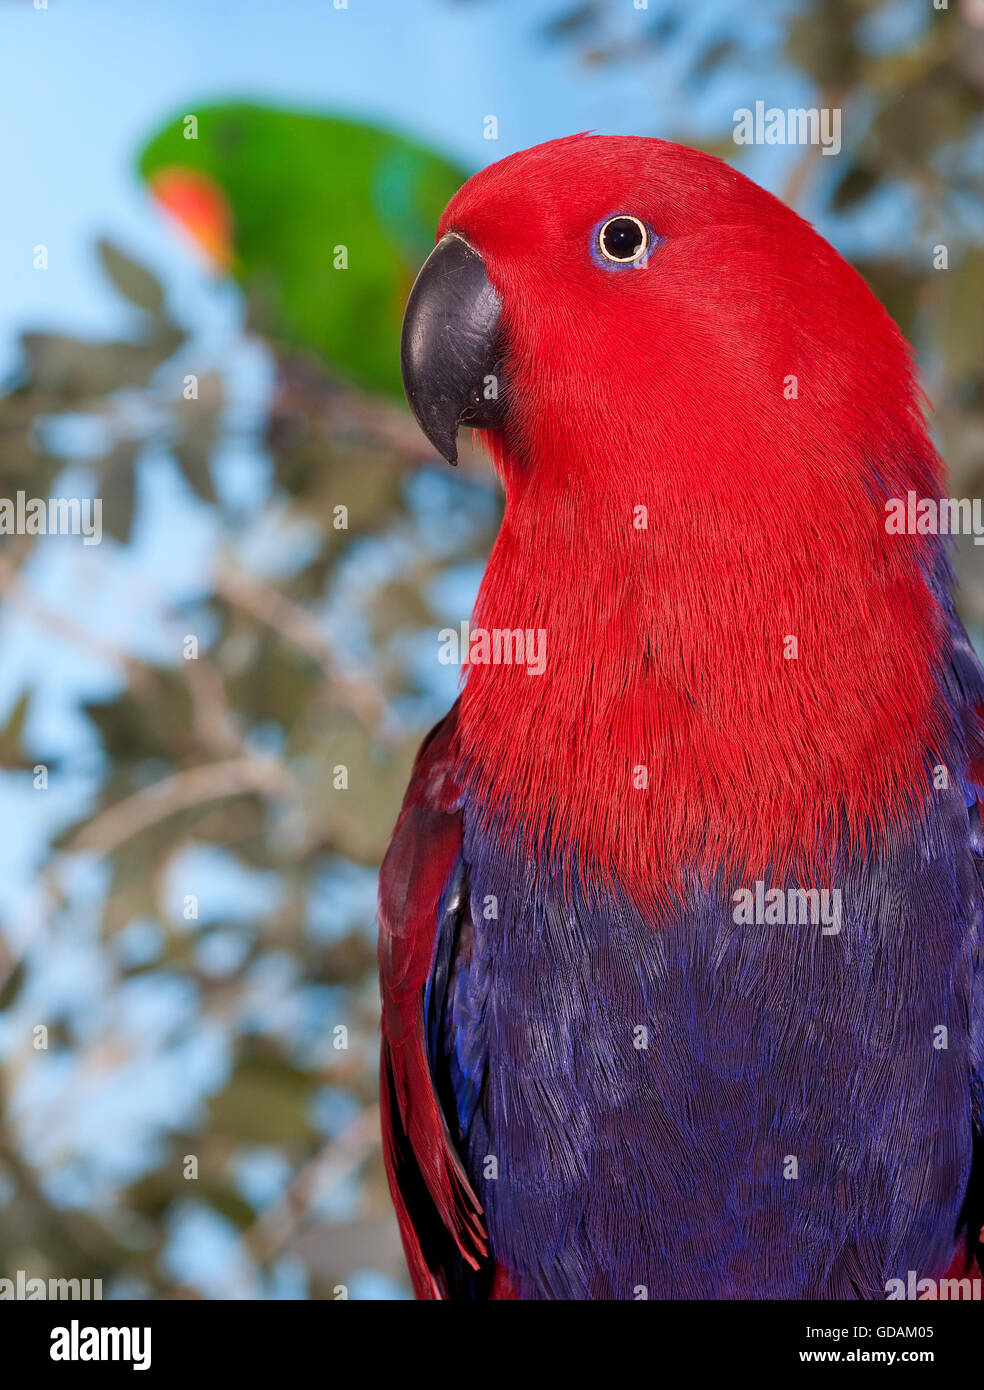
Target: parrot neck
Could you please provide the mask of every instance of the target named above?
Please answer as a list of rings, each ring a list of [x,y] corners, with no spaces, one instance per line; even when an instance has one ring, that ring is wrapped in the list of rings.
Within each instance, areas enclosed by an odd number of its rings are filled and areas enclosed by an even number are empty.
[[[837,850],[869,843],[927,804],[934,765],[945,762],[953,723],[936,681],[949,639],[923,574],[939,557],[917,538],[889,537],[864,475],[824,478],[821,484],[761,470],[760,483],[741,490],[697,475],[664,494],[653,476],[594,487],[589,470],[573,468],[504,471],[508,503],[472,618],[472,652],[459,710],[458,741],[463,776],[485,820],[539,859],[557,856],[588,879],[597,874],[652,904],[666,902],[684,875],[800,876],[800,882],[820,882]]]

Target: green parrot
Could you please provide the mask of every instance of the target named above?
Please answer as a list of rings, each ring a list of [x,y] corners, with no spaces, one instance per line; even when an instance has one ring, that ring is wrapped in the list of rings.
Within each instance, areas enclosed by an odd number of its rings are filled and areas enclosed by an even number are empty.
[[[216,271],[232,273],[247,293],[254,325],[290,347],[317,353],[349,380],[364,388],[402,398],[399,364],[400,325],[406,298],[420,264],[432,248],[434,227],[449,198],[469,172],[402,135],[341,118],[238,103],[200,106],[168,123],[141,151],[138,167],[160,207],[190,235]]]

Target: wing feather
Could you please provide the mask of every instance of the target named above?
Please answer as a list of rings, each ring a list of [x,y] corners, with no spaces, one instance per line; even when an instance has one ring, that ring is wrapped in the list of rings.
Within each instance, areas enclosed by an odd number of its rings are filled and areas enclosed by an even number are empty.
[[[447,941],[468,894],[461,892],[462,828],[459,790],[454,780],[451,749],[458,706],[426,738],[417,756],[407,794],[379,879],[379,954],[383,1011],[380,1090],[386,1169],[415,1290],[420,1298],[445,1298],[459,1282],[461,1262],[474,1272],[488,1266],[488,1248],[481,1206],[461,1162],[435,1082],[426,1026],[427,995],[440,943]]]

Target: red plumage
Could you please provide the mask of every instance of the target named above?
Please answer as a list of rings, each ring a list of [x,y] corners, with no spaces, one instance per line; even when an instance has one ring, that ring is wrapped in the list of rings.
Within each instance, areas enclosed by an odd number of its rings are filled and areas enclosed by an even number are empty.
[[[461,844],[461,820],[453,808],[457,795],[448,748],[454,719],[450,716],[436,728],[418,753],[408,793],[379,877],[379,953],[383,1003],[380,1100],[387,1174],[416,1294],[421,1298],[445,1297],[441,1268],[450,1236],[461,1255],[475,1269],[487,1250],[480,1206],[461,1165],[436,1096],[426,1050],[423,1005],[425,984],[431,967],[442,893]],[[420,1195],[425,1187],[441,1225],[422,1220],[422,1210],[431,1211],[427,1202],[411,1213],[407,1206],[408,1194]]]
[[[941,466],[924,428],[908,347],[856,272],[796,214],[716,158],[651,139],[577,136],[511,156],[476,175],[452,199],[437,231],[457,230],[482,251],[490,280],[501,293],[509,359],[510,425],[486,438],[507,492],[506,517],[486,570],[473,622],[488,627],[545,629],[550,680],[529,679],[522,667],[473,667],[462,697],[459,730],[461,757],[486,802],[535,851],[564,844],[644,897],[664,898],[674,864],[778,872],[794,857],[815,878],[839,831],[860,843],[869,828],[885,833],[925,790],[926,731],[936,742],[945,726],[929,674],[945,638],[919,569],[919,543],[903,546],[886,534],[884,497],[939,496]],[[593,225],[621,209],[644,218],[664,237],[645,271],[605,272],[584,255]],[[637,768],[648,769],[648,795],[633,786]],[[798,639],[798,660],[783,656],[787,636]],[[633,527],[639,506],[648,508],[648,531]],[[798,399],[786,398],[790,376],[798,377]]]
[[[458,420],[457,369],[468,366],[466,410],[482,409],[471,364],[493,347],[505,373],[506,409],[479,415],[508,503],[473,614],[474,628],[545,633],[545,669],[471,663],[460,702],[423,745],[381,877],[382,1103],[387,1169],[416,1291],[420,1297],[631,1297],[641,1270],[669,1296],[734,1296],[760,1286],[779,1296],[873,1296],[905,1248],[939,1271],[979,1227],[979,1185],[969,1184],[972,1106],[979,1105],[980,1020],[970,1010],[982,832],[968,792],[981,773],[980,668],[953,609],[946,553],[938,537],[889,535],[887,500],[940,497],[942,466],[927,435],[907,344],[857,274],[798,216],[718,160],[662,141],[579,136],[514,155],[477,175],[453,198],[438,228],[439,247],[405,341],[413,410],[449,458]],[[844,938],[743,930],[730,905],[734,883],[833,884],[836,862],[847,906]],[[657,237],[644,269],[600,263],[598,229],[616,214],[642,220]],[[777,1164],[801,1153],[803,1186],[788,1188]],[[951,1009],[950,1041],[940,1062],[930,1036]],[[479,286],[501,302],[493,339]],[[633,1046],[640,1019],[661,1045]],[[951,765],[934,800],[933,764]]]

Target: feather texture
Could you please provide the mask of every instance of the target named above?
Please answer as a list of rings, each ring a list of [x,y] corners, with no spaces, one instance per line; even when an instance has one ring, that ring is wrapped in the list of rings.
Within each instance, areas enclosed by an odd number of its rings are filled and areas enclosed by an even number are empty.
[[[423,749],[382,876],[381,949],[390,1178],[418,1292],[437,1297],[614,1298],[658,1297],[882,1298],[888,1278],[939,1277],[979,1251],[984,1030],[980,795],[984,674],[953,608],[949,557],[939,536],[888,534],[885,502],[899,496],[940,497],[942,466],[926,433],[907,345],[859,277],[803,220],[718,160],[659,141],[578,136],[521,153],[477,174],[452,200],[437,232],[455,231],[479,251],[502,301],[509,403],[506,428],[485,440],[506,488],[506,513],[476,604],[476,626],[544,631],[547,667],[472,665],[459,704]],[[661,239],[643,269],[609,273],[590,252],[591,229],[616,212],[640,217]],[[749,888],[837,894],[838,923],[742,920],[733,904]]]

